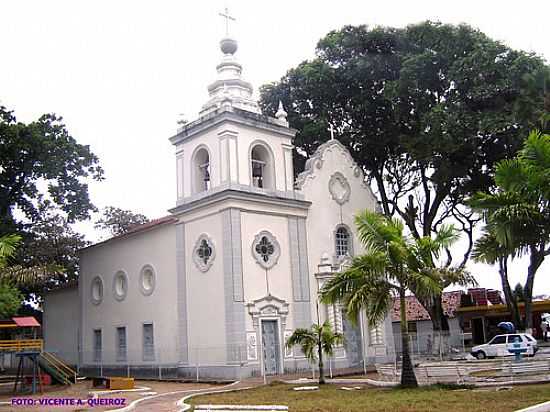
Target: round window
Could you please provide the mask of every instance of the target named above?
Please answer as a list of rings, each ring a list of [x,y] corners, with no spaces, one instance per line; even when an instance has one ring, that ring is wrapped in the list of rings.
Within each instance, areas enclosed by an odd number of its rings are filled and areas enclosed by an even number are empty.
[[[151,295],[154,290],[155,286],[155,272],[152,266],[146,264],[141,271],[141,277],[140,282],[141,290],[144,295]]]
[[[128,282],[126,272],[120,271],[115,274],[113,281],[113,292],[115,299],[121,301],[126,297],[128,285]]]
[[[97,305],[97,304],[102,303],[101,302],[103,298],[103,283],[102,279],[98,276],[97,276],[92,280],[91,289],[91,298],[93,303]]]

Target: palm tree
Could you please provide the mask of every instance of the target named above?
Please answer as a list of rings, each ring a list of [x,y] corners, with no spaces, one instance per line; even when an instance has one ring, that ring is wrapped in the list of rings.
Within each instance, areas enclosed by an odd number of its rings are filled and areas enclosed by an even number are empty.
[[[12,258],[21,242],[21,236],[16,234],[7,234],[0,237],[0,282],[5,282],[18,287],[25,287],[39,285],[52,276],[62,273],[63,269],[59,266],[54,264],[38,265],[30,267],[24,267],[20,265],[10,265],[8,261]]]
[[[529,262],[525,287],[525,328],[529,331],[532,327],[532,292],[535,275],[546,256],[550,255],[550,135],[534,131],[527,138],[522,149],[516,158],[498,162],[495,172],[495,182],[498,189],[493,193],[477,193],[469,202],[471,207],[482,214],[486,223],[486,231],[492,234],[497,242],[504,250],[512,252],[518,256],[529,255]]]
[[[333,331],[327,320],[321,325],[313,324],[311,329],[300,328],[296,329],[286,342],[288,348],[298,345],[310,363],[314,363],[317,358],[319,369],[319,384],[325,384],[324,372],[323,353],[328,356],[332,356],[334,352],[334,348],[339,345],[343,344],[344,338],[342,334]]]
[[[322,302],[327,303],[341,302],[349,319],[356,320],[361,310],[365,310],[369,325],[373,327],[386,317],[393,304],[393,297],[398,295],[400,306],[400,319],[402,346],[402,362],[401,385],[405,387],[417,387],[417,383],[409,353],[409,339],[406,312],[406,291],[414,289],[417,297],[428,297],[436,295],[441,292],[441,279],[445,276],[451,279],[464,279],[463,270],[449,267],[438,268],[435,264],[441,253],[458,239],[458,233],[450,226],[443,226],[435,238],[427,237],[416,239],[404,235],[404,226],[399,220],[366,210],[355,217],[359,237],[365,248],[365,253],[353,259],[351,265],[326,283],[320,293]]]

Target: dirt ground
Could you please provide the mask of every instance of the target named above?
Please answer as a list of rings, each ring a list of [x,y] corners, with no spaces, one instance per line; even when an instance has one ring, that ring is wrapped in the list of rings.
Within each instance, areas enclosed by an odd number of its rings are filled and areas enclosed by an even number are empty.
[[[13,384],[0,384],[0,412],[9,411],[15,411],[19,412],[28,411],[103,411],[120,408],[127,405],[134,400],[148,396],[155,392],[159,394],[180,391],[214,388],[221,386],[211,384],[149,381],[136,381],[135,388],[147,387],[151,389],[137,392],[127,392],[103,394],[98,396],[99,401],[88,401],[91,392],[104,390],[102,389],[92,388],[92,383],[89,379],[70,386],[61,386],[55,385],[44,387],[44,393],[32,395],[28,394],[19,394],[12,396]],[[74,399],[75,405],[57,405],[49,404],[54,399],[63,400]],[[30,401],[36,404],[33,406],[29,406]],[[112,404],[104,404],[108,402]]]

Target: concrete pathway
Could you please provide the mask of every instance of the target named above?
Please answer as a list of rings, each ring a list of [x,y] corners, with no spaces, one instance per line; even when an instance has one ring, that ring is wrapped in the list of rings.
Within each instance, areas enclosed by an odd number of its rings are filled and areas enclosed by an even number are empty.
[[[204,387],[191,390],[184,390],[165,393],[143,398],[136,401],[129,405],[129,409],[127,408],[117,410],[117,412],[127,412],[131,411],[140,412],[147,412],[151,411],[160,412],[176,412],[182,409],[175,404],[180,400],[185,397],[192,394],[205,394],[222,390],[232,390],[259,386],[263,384],[263,379],[248,379],[248,380],[228,385],[218,386],[213,386],[209,385]]]

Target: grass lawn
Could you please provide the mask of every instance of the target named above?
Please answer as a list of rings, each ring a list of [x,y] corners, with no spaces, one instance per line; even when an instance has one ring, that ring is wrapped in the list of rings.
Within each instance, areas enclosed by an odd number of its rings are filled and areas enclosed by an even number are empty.
[[[400,389],[383,389],[367,387],[356,391],[346,391],[338,388],[351,385],[326,385],[318,391],[304,392],[292,391],[292,385],[274,383],[269,385],[249,390],[202,396],[191,399],[193,404],[280,404],[289,406],[290,412],[314,412],[325,411],[344,412],[399,411],[416,412],[420,411],[467,412],[492,411],[504,412],[517,410],[534,404],[550,400],[550,384],[542,385],[516,386],[511,390],[496,391],[494,387],[490,389],[462,389],[456,390],[433,387],[412,390]]]

